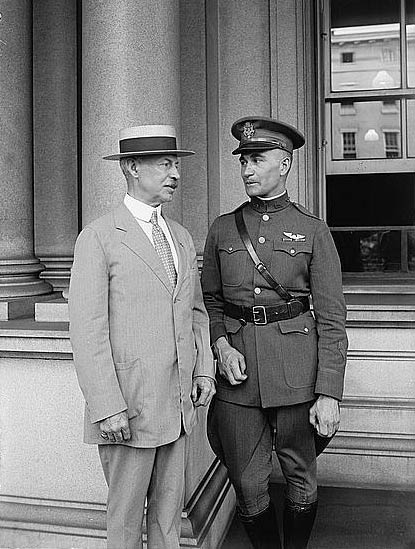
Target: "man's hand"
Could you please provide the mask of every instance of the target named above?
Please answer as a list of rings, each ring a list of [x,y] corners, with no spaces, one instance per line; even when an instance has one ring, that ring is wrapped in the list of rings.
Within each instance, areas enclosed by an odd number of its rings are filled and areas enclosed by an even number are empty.
[[[310,422],[315,428],[319,436],[326,437],[332,437],[338,430],[340,422],[340,417],[339,402],[332,397],[324,395],[320,395],[310,410],[309,414]]]
[[[239,385],[247,379],[245,358],[239,351],[230,345],[226,338],[222,336],[223,337],[218,338],[214,344],[217,358],[218,367],[220,375],[226,379],[232,385]]]
[[[212,378],[203,376],[196,376],[193,380],[192,392],[191,393],[191,398],[195,407],[203,406],[207,406],[216,392],[214,380]]]
[[[107,418],[99,423],[102,438],[111,442],[115,442],[120,443],[130,440],[131,436],[129,425],[128,415],[127,411],[123,411]]]

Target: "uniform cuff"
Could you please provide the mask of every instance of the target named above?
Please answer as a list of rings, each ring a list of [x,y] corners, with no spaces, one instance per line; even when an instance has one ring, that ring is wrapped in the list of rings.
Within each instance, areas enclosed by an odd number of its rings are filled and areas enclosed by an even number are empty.
[[[332,397],[340,401],[342,400],[343,392],[343,387],[344,383],[343,376],[336,371],[327,369],[325,370],[319,370],[317,374],[317,378],[314,390],[316,394],[321,394]]]
[[[223,336],[227,338],[227,332],[224,324],[222,323],[217,323],[219,324],[211,325],[210,330],[210,335],[212,344],[213,343],[215,343],[218,338]]]

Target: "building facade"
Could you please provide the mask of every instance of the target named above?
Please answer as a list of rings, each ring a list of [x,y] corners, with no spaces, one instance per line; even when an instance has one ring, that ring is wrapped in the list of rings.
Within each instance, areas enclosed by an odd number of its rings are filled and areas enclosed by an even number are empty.
[[[68,334],[66,296],[75,240],[82,227],[117,204],[126,191],[119,165],[101,160],[117,149],[119,128],[143,124],[173,124],[183,146],[197,152],[183,163],[181,184],[167,213],[187,227],[193,237],[201,260],[207,229],[216,216],[235,207],[245,199],[230,129],[233,120],[250,114],[276,117],[298,127],[306,135],[306,146],[296,152],[288,183],[289,195],[329,222],[342,260],[350,342],[341,430],[319,461],[319,480],[325,485],[415,490],[415,55],[415,6],[410,0],[94,0],[3,0],[0,4],[0,171],[1,177],[0,306],[0,547],[104,547],[106,487],[95,449],[82,444],[82,398],[76,382]],[[186,499],[182,517],[182,545],[217,549],[231,519],[235,499],[225,473],[210,450],[205,436],[205,420],[203,416],[189,443],[189,461],[186,473]],[[273,478],[281,478],[276,464]]]

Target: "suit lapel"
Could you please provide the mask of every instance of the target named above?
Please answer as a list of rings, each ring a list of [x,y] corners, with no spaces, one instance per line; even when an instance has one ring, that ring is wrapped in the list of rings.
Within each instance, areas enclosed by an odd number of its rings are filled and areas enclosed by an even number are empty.
[[[126,206],[122,203],[114,212],[114,219],[116,228],[122,230],[124,233],[122,241],[129,249],[148,265],[148,266],[160,280],[170,294],[172,293],[172,288],[165,269],[153,246],[140,226]]]

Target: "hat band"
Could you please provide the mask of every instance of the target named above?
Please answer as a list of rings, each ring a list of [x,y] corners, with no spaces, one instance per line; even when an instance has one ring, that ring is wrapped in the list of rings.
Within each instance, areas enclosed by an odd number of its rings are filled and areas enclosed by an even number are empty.
[[[286,144],[281,141],[267,138],[258,138],[252,139],[242,139],[238,148],[238,150],[245,148],[255,149],[255,146],[262,144],[270,147],[271,148],[278,148],[286,151],[291,153],[292,151]]]
[[[157,137],[145,137],[125,139],[120,141],[120,153],[130,153],[138,152],[172,150],[177,150],[176,137]]]
[[[270,138],[254,137],[256,138],[242,138],[240,144],[242,145],[259,142],[267,143],[286,148],[287,146],[286,144],[279,140],[274,139]]]

